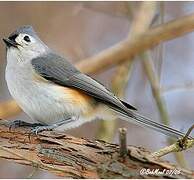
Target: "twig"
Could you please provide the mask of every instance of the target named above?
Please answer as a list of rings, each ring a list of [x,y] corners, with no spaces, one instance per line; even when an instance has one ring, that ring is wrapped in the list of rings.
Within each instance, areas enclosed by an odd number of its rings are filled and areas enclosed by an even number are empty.
[[[188,149],[194,146],[194,139],[189,138],[188,139],[189,135],[194,128],[194,124],[193,126],[191,126],[184,137],[173,144],[164,148],[163,148],[158,151],[151,154],[150,157],[155,157],[153,158],[160,157],[161,157],[167,154],[174,152],[180,152],[184,150]]]
[[[164,99],[162,97],[160,90],[160,86],[158,78],[155,72],[154,71],[153,63],[151,59],[151,56],[149,52],[145,52],[140,55],[140,57],[141,57],[144,69],[150,83],[151,89],[152,89],[152,93],[157,104],[158,109],[160,114],[161,119],[164,124],[169,126],[169,119],[168,114],[165,103]]]
[[[153,158],[160,157],[161,157],[165,155],[173,152],[177,152],[182,151],[182,148],[181,150],[178,142],[177,142],[173,144],[164,148],[159,150],[159,151],[152,153],[150,157],[155,157]]]
[[[128,39],[132,41],[145,32],[151,23],[155,13],[156,3],[157,2],[148,2],[146,1],[141,3],[137,13],[133,18],[131,25],[131,27],[129,32]],[[113,76],[112,79],[112,90],[114,94],[121,98],[123,98],[126,87],[128,83],[130,71],[132,63],[132,62],[129,58],[128,61],[118,65]],[[114,132],[116,125],[116,121],[114,120],[112,121],[101,121],[99,125],[99,130],[96,137],[103,140],[110,142],[112,140]],[[130,6],[130,5],[131,4],[127,5]],[[145,14],[146,11],[146,16]]]
[[[194,125],[192,125],[189,129],[186,134],[182,139],[183,140],[178,141],[180,142],[180,145],[183,149],[186,143],[187,145],[186,141],[188,140],[190,134],[194,128]]]
[[[140,55],[143,61],[143,66],[151,86],[153,96],[156,102],[160,115],[162,123],[168,126],[170,125],[170,120],[168,115],[168,111],[167,110],[165,101],[162,96],[160,89],[160,86],[158,78],[155,72],[154,71],[153,63],[152,62],[150,53],[147,51]],[[182,153],[176,153],[175,156],[179,164],[183,167],[187,167],[187,164]],[[171,141],[173,140],[169,138],[168,139],[169,144],[171,144],[175,141]]]
[[[125,157],[127,154],[127,139],[126,132],[127,132],[126,128],[119,128],[119,136],[120,150],[120,157],[125,158]]]

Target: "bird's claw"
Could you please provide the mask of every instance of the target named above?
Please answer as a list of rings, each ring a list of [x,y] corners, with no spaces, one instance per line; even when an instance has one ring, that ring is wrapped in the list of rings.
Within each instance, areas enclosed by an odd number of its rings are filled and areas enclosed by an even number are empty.
[[[45,126],[43,124],[39,123],[32,123],[34,124],[30,123],[20,120],[14,120],[16,121],[12,121],[9,125],[9,130],[13,129],[12,128],[27,127],[36,127],[39,126],[37,127],[41,126]]]
[[[31,129],[31,133],[37,135],[39,135],[37,134],[43,131],[51,131],[56,127],[51,125],[52,126],[47,125],[49,126],[38,126]]]
[[[14,129],[17,128],[29,125],[30,124],[20,120],[14,120],[16,121],[12,121],[9,125],[9,132],[13,127]]]

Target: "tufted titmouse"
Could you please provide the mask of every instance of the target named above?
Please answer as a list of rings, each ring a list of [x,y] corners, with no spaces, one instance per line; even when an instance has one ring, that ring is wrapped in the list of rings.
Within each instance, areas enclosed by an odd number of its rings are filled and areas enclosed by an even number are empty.
[[[64,58],[54,52],[41,41],[31,26],[24,26],[19,28],[6,39],[3,39],[7,47],[7,55],[6,78],[8,88],[12,96],[23,110],[25,112],[33,119],[37,121],[39,125],[33,128],[33,132],[37,133],[44,130],[50,130],[55,129],[60,130],[64,130],[76,127],[86,122],[96,119],[111,119],[120,118],[130,122],[135,123],[144,127],[148,127],[167,135],[178,138],[185,135],[179,131],[153,121],[138,114],[134,107],[121,100],[114,95],[101,84],[90,77],[82,73]],[[27,122],[23,124],[28,124],[31,122]]]

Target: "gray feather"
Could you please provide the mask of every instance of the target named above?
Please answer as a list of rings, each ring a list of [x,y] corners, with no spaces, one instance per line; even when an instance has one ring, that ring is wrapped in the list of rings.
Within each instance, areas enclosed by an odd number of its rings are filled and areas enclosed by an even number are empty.
[[[67,87],[76,88],[95,98],[97,101],[106,104],[110,107],[117,112],[128,121],[138,124],[142,125],[144,127],[148,127],[161,132],[167,135],[174,137],[182,137],[184,134],[174,129],[164,125],[158,123],[151,120],[140,115],[128,108],[129,106],[135,109],[130,105],[127,106],[121,102],[121,101],[102,85],[90,77],[84,74],[79,71],[70,63],[63,58],[53,53],[51,53],[34,59],[33,58],[31,62],[36,72],[46,79],[54,83]]]
[[[41,41],[34,30],[32,26],[28,25],[26,25],[19,27],[16,31],[12,32],[9,36],[9,40],[10,39],[15,36],[16,36],[21,33],[30,35],[35,38],[39,40],[41,43]]]
[[[46,79],[58,84],[62,86],[74,88],[81,90],[87,94],[88,94],[98,100],[112,107],[114,107],[114,109],[126,110],[127,109],[123,103],[115,96],[102,85],[95,80],[79,71],[70,63],[63,58],[53,53],[51,53],[44,56],[33,59],[31,62],[36,72]],[[129,105],[131,109],[135,109],[135,108]]]

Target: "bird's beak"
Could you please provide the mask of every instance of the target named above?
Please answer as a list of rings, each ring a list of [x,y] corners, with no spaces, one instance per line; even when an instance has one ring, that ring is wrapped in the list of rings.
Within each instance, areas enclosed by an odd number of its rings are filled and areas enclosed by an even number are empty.
[[[7,38],[3,38],[3,40],[7,47],[17,47],[18,46],[18,42],[17,44],[16,42],[11,40]]]

